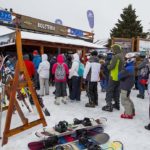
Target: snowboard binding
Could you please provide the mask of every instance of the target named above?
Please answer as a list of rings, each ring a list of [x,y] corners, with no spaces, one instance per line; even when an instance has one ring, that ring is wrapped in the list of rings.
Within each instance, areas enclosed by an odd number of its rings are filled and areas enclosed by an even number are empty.
[[[90,118],[85,118],[82,120],[80,120],[76,118],[74,120],[74,125],[83,124],[85,126],[92,126],[92,124]]]
[[[51,136],[53,137],[49,137],[43,141],[44,148],[49,148],[54,146],[58,144],[58,137],[56,136]]]
[[[85,137],[83,136],[79,138],[79,143],[85,146],[86,149],[87,147],[87,150],[102,150],[100,146],[91,141],[90,140],[88,137]]]
[[[54,127],[56,129],[54,130],[60,133],[66,132],[68,128],[68,122],[64,121],[61,121],[58,123],[59,124]]]

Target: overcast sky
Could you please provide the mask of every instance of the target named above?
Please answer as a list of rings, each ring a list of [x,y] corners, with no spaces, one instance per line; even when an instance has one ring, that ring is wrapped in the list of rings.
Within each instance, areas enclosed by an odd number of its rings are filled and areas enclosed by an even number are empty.
[[[120,17],[121,12],[122,14],[122,9],[126,7],[130,4],[136,9],[136,14],[138,17],[138,19],[142,21],[143,30],[147,32],[150,27],[150,15],[149,17],[150,8],[149,10],[150,4],[150,0],[0,0],[0,7],[3,8],[13,8],[14,12],[45,20],[52,22],[55,22],[55,19],[60,19],[62,20],[64,25],[84,30],[89,31],[91,31],[88,22],[86,14],[88,9],[93,10],[95,17],[95,27],[94,25],[95,40],[98,39],[104,39],[109,38],[110,34],[110,30],[114,27],[114,25]]]

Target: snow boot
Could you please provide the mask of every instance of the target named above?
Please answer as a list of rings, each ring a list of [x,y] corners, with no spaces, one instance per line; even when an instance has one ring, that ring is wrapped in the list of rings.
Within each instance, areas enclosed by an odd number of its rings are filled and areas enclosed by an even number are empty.
[[[133,115],[123,114],[122,113],[120,117],[126,119],[133,119]]]
[[[145,129],[150,130],[150,125],[149,123],[146,127],[145,125]]]
[[[67,96],[64,96],[62,99],[62,103],[67,104]]]
[[[59,105],[60,105],[60,99],[61,98],[57,97],[54,102],[54,104]]]
[[[116,102],[113,104],[113,108],[117,110],[120,110],[120,104],[117,102]]]
[[[107,106],[103,106],[102,109],[104,111],[112,112],[113,110],[113,106],[111,105],[105,105]]]
[[[88,107],[95,108],[95,104],[93,103],[87,103],[86,102],[85,107]]]
[[[144,99],[144,95],[138,94],[137,97],[138,98]]]
[[[46,116],[50,116],[50,114],[47,108],[43,107],[45,108],[42,109],[45,115]]]
[[[135,109],[133,109],[132,111],[132,115],[134,118],[135,114]]]
[[[95,100],[94,102],[95,106],[98,106],[98,100]]]

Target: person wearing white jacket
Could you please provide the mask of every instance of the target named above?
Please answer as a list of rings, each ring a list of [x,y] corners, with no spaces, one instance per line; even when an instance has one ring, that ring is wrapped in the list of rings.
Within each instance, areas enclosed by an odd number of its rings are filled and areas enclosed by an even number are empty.
[[[89,103],[88,103],[84,106],[89,107],[94,107],[98,105],[98,99],[97,84],[100,79],[99,76],[100,76],[100,72],[101,64],[99,62],[99,58],[96,56],[98,55],[97,51],[93,51],[91,54],[91,56],[87,63],[86,64],[83,77],[88,83],[87,87],[88,91]]]
[[[40,86],[40,95],[43,96],[44,94],[44,88],[45,90],[45,95],[49,95],[49,78],[50,68],[50,64],[47,60],[48,58],[47,54],[42,54],[42,61],[39,66],[38,70],[37,70],[39,74]]]
[[[73,54],[73,61],[71,69],[69,71],[69,79],[71,79],[71,87],[70,100],[75,101],[73,100],[80,101],[80,97],[81,93],[80,85],[81,79],[78,74],[79,65],[80,61],[78,53],[74,53],[76,54]]]

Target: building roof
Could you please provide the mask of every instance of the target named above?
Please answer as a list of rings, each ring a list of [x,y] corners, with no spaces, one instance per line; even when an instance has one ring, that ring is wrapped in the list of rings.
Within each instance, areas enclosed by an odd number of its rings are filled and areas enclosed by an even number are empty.
[[[53,35],[46,34],[36,33],[31,32],[21,31],[21,35],[22,39],[32,40],[41,41],[56,43],[71,45],[80,46],[91,48],[106,48],[102,45],[99,45],[89,42],[79,39],[64,37]],[[15,31],[6,27],[0,27],[0,36],[5,36],[3,35],[9,34],[14,32]]]

